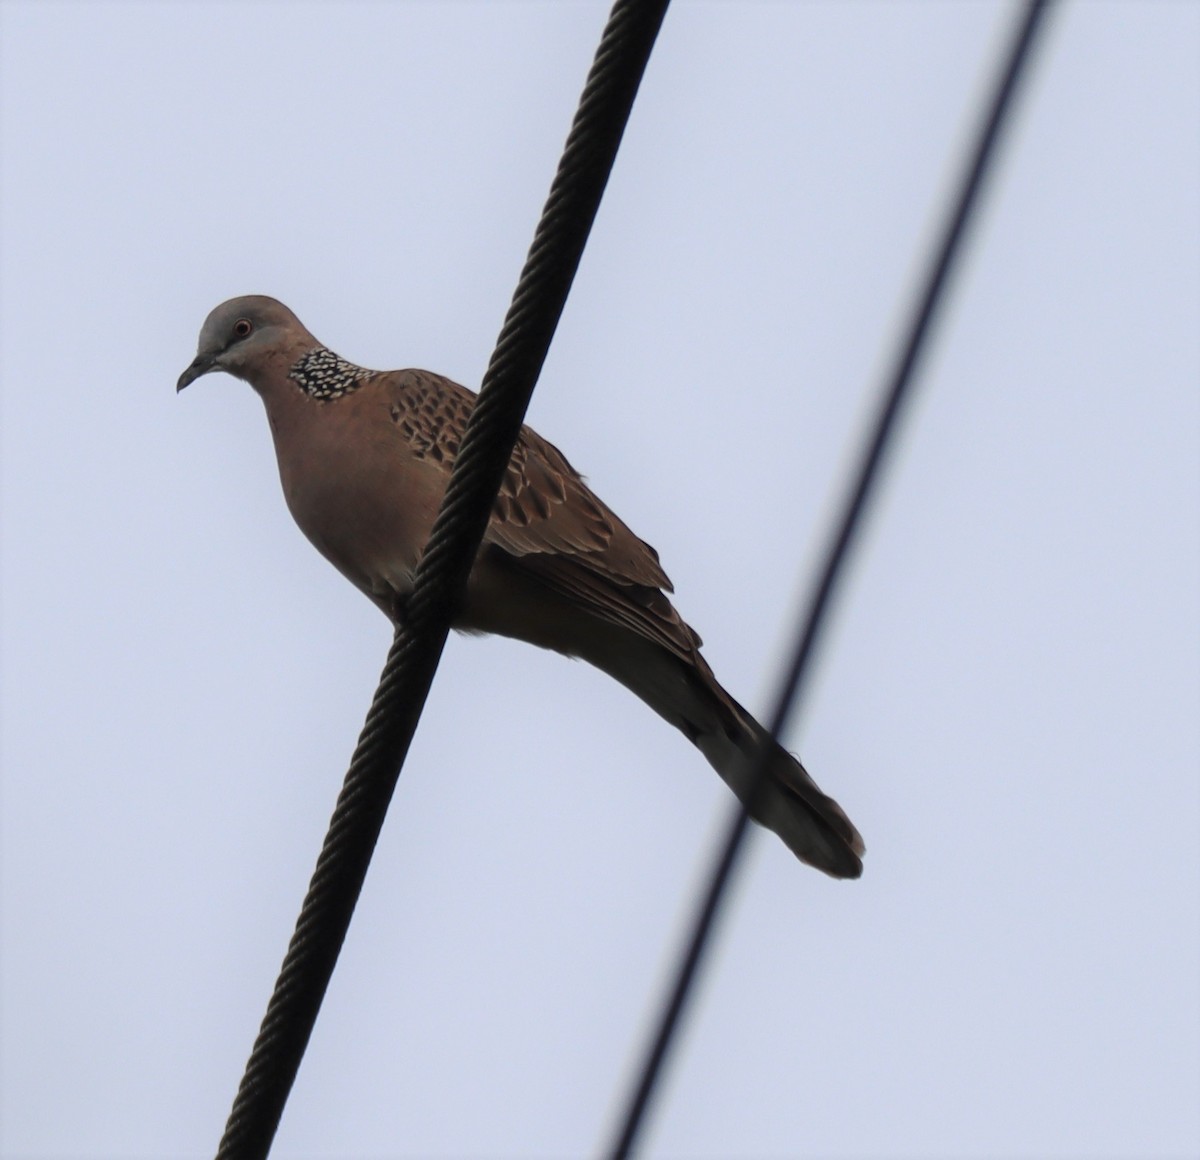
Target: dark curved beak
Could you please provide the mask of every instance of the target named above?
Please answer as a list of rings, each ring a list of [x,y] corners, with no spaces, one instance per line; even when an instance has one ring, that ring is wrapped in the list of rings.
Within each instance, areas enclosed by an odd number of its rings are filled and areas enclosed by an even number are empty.
[[[196,358],[182,374],[177,381],[177,394],[198,378],[217,369],[214,363],[213,356],[206,354],[198,354]]]

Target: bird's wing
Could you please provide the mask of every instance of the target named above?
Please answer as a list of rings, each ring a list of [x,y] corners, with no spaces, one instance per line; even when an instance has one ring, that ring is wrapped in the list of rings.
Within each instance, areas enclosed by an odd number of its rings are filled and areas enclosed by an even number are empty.
[[[530,428],[523,426],[494,506],[485,540],[557,593],[586,607],[594,616],[652,639],[682,658],[693,661],[702,641],[684,621],[664,594],[673,590],[654,549],[634,534],[592,491],[559,450]],[[476,394],[448,379],[428,372],[410,370],[392,373],[386,385],[394,424],[415,456],[438,465],[449,476]]]

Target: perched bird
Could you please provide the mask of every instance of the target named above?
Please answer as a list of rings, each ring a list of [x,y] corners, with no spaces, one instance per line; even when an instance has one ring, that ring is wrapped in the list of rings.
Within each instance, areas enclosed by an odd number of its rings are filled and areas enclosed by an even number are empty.
[[[864,842],[843,811],[720,685],[700,653],[701,640],[663,594],[673,590],[654,549],[637,537],[590,489],[559,450],[526,426],[521,431],[453,626],[467,632],[496,633],[586,660],[621,682],[688,738],[743,801],[747,794],[743,756],[767,739],[769,784],[754,819],[775,831],[799,859],[837,878],[859,877]],[[197,357],[178,379],[178,391],[208,372],[223,371],[245,380],[261,395],[272,431],[285,500],[297,524],[317,549],[398,624],[476,395],[444,377],[423,370],[372,371],[348,362],[321,344],[284,304],[266,296],[245,296],[225,302],[210,313],[200,333]]]

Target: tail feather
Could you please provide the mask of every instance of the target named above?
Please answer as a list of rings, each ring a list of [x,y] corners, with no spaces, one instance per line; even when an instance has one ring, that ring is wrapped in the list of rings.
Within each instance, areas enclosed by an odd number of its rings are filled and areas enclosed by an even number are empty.
[[[864,840],[836,801],[821,791],[798,760],[770,738],[765,730],[742,709],[743,728],[697,736],[696,745],[743,803],[749,805],[751,818],[776,833],[800,860],[836,878],[851,879],[861,877]],[[754,787],[750,782],[757,750],[760,745],[767,746],[766,781],[753,804],[749,800]]]
[[[643,645],[640,657],[630,649],[620,654],[620,664],[596,650],[587,658],[613,675],[689,738],[749,810],[753,820],[775,832],[800,860],[836,878],[851,879],[862,876],[863,839],[837,802],[822,792],[798,760],[771,739],[766,730],[722,688],[697,652],[689,666],[660,648]],[[751,803],[753,762],[761,745],[766,747],[766,780]]]
[[[579,600],[591,593],[593,612],[599,607],[594,575],[573,587],[571,599],[561,589],[575,574],[556,556],[554,568],[544,564],[536,572],[493,554],[473,575],[474,595],[456,625],[467,630],[498,632],[583,659],[617,679],[696,745],[714,768],[744,803],[750,795],[751,763],[761,744],[767,747],[767,782],[751,809],[752,818],[775,832],[799,859],[836,878],[858,878],[862,872],[863,839],[836,802],[819,789],[800,763],[769,737],[763,727],[724,690],[699,652],[699,639],[657,591],[660,626],[669,622],[675,635],[642,623],[632,614],[649,606],[634,602],[627,592],[619,599],[610,592],[606,615],[580,615]]]
[[[766,730],[721,686],[697,650],[688,666],[659,649],[647,649],[639,665],[612,665],[608,670],[689,738],[750,811],[750,818],[776,833],[800,860],[836,878],[853,879],[862,875],[863,838],[835,800],[822,792],[799,761],[771,738]],[[753,764],[760,747],[766,747],[766,780],[751,803]]]

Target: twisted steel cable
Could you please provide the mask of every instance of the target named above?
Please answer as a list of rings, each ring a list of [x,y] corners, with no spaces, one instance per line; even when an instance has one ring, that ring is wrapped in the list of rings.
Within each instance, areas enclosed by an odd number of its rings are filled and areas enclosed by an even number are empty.
[[[614,161],[643,73],[670,0],[617,0],[603,32],[543,214],[489,365],[411,593],[335,808],[281,971],[242,1079],[217,1154],[218,1160],[248,1160],[267,1156],[353,914],[378,836],[448,634],[450,617],[463,591],[534,387],[562,311]]]

